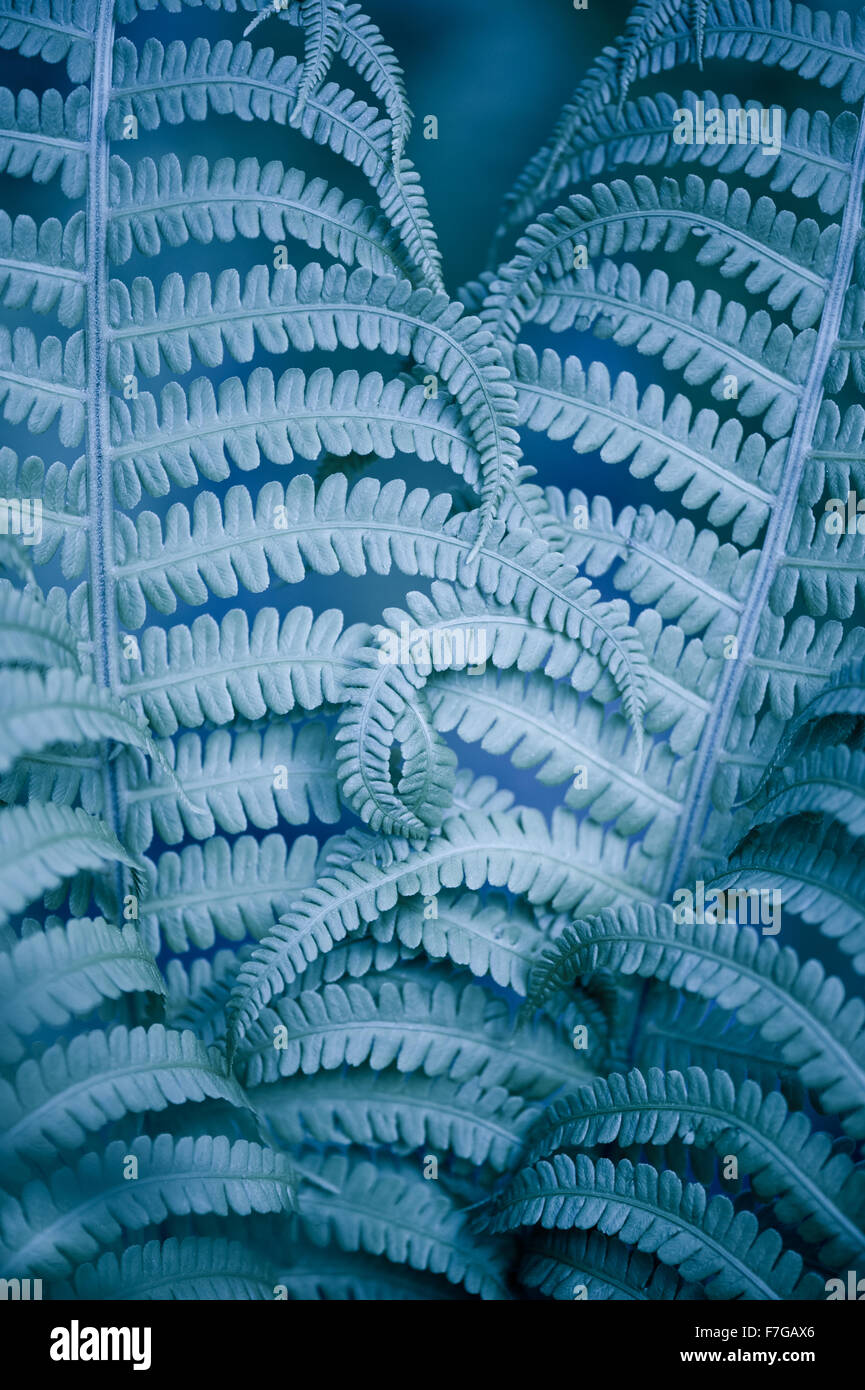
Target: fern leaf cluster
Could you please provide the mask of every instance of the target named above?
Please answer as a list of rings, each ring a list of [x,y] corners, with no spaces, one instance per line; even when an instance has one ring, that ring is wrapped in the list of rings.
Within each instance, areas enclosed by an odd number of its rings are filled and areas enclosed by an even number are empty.
[[[860,22],[772,0],[640,0],[508,194],[486,269],[451,293],[419,173],[407,154],[413,123],[402,69],[374,15],[333,1],[0,0],[0,42],[22,83],[0,97],[0,414],[0,969],[0,1279],[42,1278],[53,1298],[812,1300],[865,1255],[865,792],[865,571],[862,528],[865,330],[865,30]],[[776,142],[679,139],[681,122],[709,109],[746,129],[779,66],[796,86]],[[184,15],[183,37],[160,38],[159,6]],[[679,88],[679,69],[696,63],[704,93]]]

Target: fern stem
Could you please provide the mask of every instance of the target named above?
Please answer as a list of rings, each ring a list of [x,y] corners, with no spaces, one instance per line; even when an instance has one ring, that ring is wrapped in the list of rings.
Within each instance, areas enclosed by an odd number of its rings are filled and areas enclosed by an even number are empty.
[[[849,196],[844,210],[834,269],[826,296],[814,351],[785,457],[784,478],[769,519],[766,536],[738,631],[738,659],[725,662],[712,710],[703,733],[693,777],[683,805],[664,888],[664,900],[680,885],[695,839],[702,835],[708,813],[708,801],[718,756],[725,743],[731,719],[737,707],[741,686],[754,652],[760,622],[778,566],[785,558],[787,541],[799,493],[803,471],[822,402],[824,377],[839,334],[847,288],[851,279],[856,246],[860,239],[865,175],[865,109],[863,105],[851,169]]]
[[[88,146],[87,227],[87,274],[89,290],[87,308],[87,474],[90,527],[89,565],[90,583],[90,608],[96,679],[109,690],[118,691],[116,619],[109,594],[108,572],[113,556],[113,523],[108,415],[107,366],[108,284],[107,249],[108,171],[109,149],[105,127],[111,92],[114,28],[113,0],[100,0],[97,22],[90,99]],[[104,816],[115,835],[119,833],[120,813],[115,764],[106,757],[103,767]],[[122,884],[122,868],[117,868],[118,885]]]

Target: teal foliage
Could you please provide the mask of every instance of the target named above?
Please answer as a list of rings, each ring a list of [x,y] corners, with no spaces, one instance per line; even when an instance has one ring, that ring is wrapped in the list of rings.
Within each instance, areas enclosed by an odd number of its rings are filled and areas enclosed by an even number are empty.
[[[0,45],[35,85],[0,91],[0,187],[15,205],[0,217],[0,408],[10,440],[0,451],[0,1178],[0,1277],[45,1279],[52,1298],[811,1300],[865,1254],[865,681],[863,465],[865,25],[774,0],[643,0],[586,76],[507,199],[486,271],[451,293],[418,172],[406,153],[413,119],[398,58],[360,5],[317,0],[0,0]],[[676,138],[701,101],[727,118],[758,103],[677,90],[677,68],[696,62],[709,81],[756,91],[778,65],[799,83],[776,150]],[[213,127],[240,124],[280,159],[222,153]],[[146,26],[160,3],[188,35],[163,44]],[[534,478],[558,452],[569,460],[567,490]]]

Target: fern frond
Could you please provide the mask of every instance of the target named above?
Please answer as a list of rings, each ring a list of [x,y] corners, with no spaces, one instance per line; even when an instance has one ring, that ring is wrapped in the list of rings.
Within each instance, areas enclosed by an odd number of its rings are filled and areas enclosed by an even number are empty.
[[[272,1299],[277,1281],[276,1270],[267,1260],[241,1241],[209,1236],[185,1236],[149,1241],[144,1245],[131,1245],[118,1254],[108,1252],[93,1263],[86,1263],[77,1268],[71,1281],[58,1283],[56,1297],[65,1299],[111,1301],[187,1300],[237,1300]]]
[[[111,1142],[103,1152],[87,1153],[72,1169],[60,1168],[48,1183],[32,1182],[23,1189],[20,1201],[8,1196],[0,1204],[0,1259],[4,1273],[27,1269],[50,1278],[67,1277],[76,1266],[97,1256],[101,1249],[120,1240],[124,1232],[133,1232],[163,1222],[170,1214],[282,1213],[293,1202],[293,1176],[286,1157],[258,1144],[205,1136],[195,1139],[162,1134],[152,1139],[147,1137]],[[139,1162],[138,1178],[132,1184],[123,1176],[127,1154]]]
[[[392,125],[392,151],[394,168],[397,173],[411,124],[411,113],[407,101],[403,73],[392,50],[384,40],[379,29],[356,3],[342,6],[338,17],[340,26],[338,53],[343,60],[359,72],[378,98],[383,101]],[[278,0],[274,1],[244,29],[244,38],[270,13],[279,12],[290,24],[299,25],[303,22],[302,7],[298,0],[285,6]]]
[[[85,297],[84,253],[84,215],[78,211],[64,224],[54,217],[39,224],[25,214],[12,219],[5,213],[0,214],[0,302],[7,309],[26,309],[39,314],[55,313],[60,325],[73,328],[83,316]]]
[[[267,350],[285,352],[290,345],[301,351],[364,347],[412,358],[436,375],[462,411],[479,457],[484,538],[506,484],[515,472],[520,454],[516,423],[515,393],[500,353],[488,331],[454,301],[389,277],[374,278],[365,268],[347,273],[339,264],[326,269],[312,262],[299,273],[290,265],[270,276],[265,266],[253,267],[241,289],[237,271],[222,271],[212,286],[209,275],[199,271],[186,285],[177,273],[164,280],[157,305],[153,284],[143,276],[134,281],[130,292],[120,281],[111,282],[109,377],[118,386],[129,373],[158,374],[162,358],[172,371],[180,373],[190,370],[193,350],[205,365],[221,364],[226,347],[239,362],[251,359],[257,338]]]
[[[645,175],[592,185],[591,197],[577,193],[552,213],[543,213],[518,242],[517,255],[499,271],[489,288],[480,317],[482,321],[507,341],[515,341],[537,303],[545,280],[558,281],[573,272],[575,247],[584,246],[590,260],[617,255],[621,251],[678,254],[690,248],[690,237],[700,239],[693,258],[696,264],[717,267],[724,278],[744,276],[744,286],[753,294],[765,295],[768,307],[791,311],[791,321],[796,328],[808,328],[819,318],[837,246],[839,228],[831,227],[822,232],[812,218],[799,221],[788,210],[778,211],[769,196],[754,201],[743,187],[731,191],[722,178],[708,183],[691,173],[681,182],[669,177],[657,184]]]
[[[633,1061],[644,1073],[654,1067],[667,1071],[685,1071],[690,1066],[699,1066],[705,1071],[722,1070],[728,1073],[737,1085],[753,1079],[763,1091],[770,1091],[780,1084],[781,1092],[792,1107],[803,1109],[805,1089],[794,1066],[786,1063],[778,1046],[752,1026],[739,1023],[734,1016],[697,996],[688,996],[657,982],[649,982],[642,998],[645,1013],[634,1044]]]
[[[472,1238],[464,1215],[448,1198],[417,1174],[410,1176],[406,1169],[390,1171],[367,1162],[351,1164],[339,1154],[316,1164],[317,1171],[339,1189],[335,1194],[311,1189],[306,1196],[298,1218],[304,1233],[318,1246],[332,1240],[340,1250],[382,1254],[395,1263],[444,1275],[451,1283],[464,1284],[467,1290],[487,1299],[509,1298],[500,1249],[493,1243]]]
[[[235,377],[222,381],[216,389],[206,377],[195,378],[186,393],[176,382],[163,387],[159,400],[142,391],[130,406],[116,398],[112,402],[112,450],[118,500],[131,509],[140,501],[142,487],[153,496],[165,495],[172,482],[181,486],[195,485],[200,475],[216,481],[229,477],[232,465],[245,471],[258,467],[263,456],[278,464],[293,462],[295,455],[315,460],[324,449],[343,458],[356,452],[391,459],[397,451],[412,452],[425,461],[437,460],[474,485],[478,477],[478,459],[461,412],[443,396],[427,399],[422,386],[395,378],[387,382],[377,373],[341,372],[335,377],[328,368],[320,368],[308,375],[293,367],[275,381],[268,368],[253,368],[245,384]],[[395,479],[386,486],[385,496],[392,496],[399,485]],[[333,494],[328,478],[320,484],[326,498]]]
[[[213,1097],[243,1108],[247,1103],[237,1083],[225,1074],[224,1057],[214,1049],[210,1051],[190,1032],[177,1032],[156,1024],[147,1029],[118,1027],[86,1033],[48,1048],[40,1058],[24,1060],[9,1083],[0,1082],[0,1111],[3,1117],[3,1137],[0,1141],[0,1157],[5,1173],[26,1179],[29,1165],[54,1160],[60,1154],[81,1148],[89,1134],[126,1115],[161,1111],[170,1106]]]
[[[773,494],[780,483],[786,440],[767,445],[760,433],[746,435],[736,419],[721,422],[715,410],[702,409],[694,416],[689,399],[677,394],[667,406],[662,388],[652,383],[640,397],[635,378],[623,371],[612,381],[605,363],[593,362],[585,372],[578,357],[563,358],[547,347],[539,359],[526,344],[516,347],[514,367],[521,424],[548,434],[551,439],[571,439],[577,453],[598,452],[606,463],[629,460],[629,470],[636,478],[653,477],[660,492],[682,491],[681,504],[690,510],[708,506],[708,519],[713,526],[732,524],[736,543],[753,543],[768,516]]]
[[[55,887],[82,869],[104,871],[113,864],[122,863],[133,869],[137,862],[104,823],[78,808],[32,802],[26,806],[16,806],[0,811],[0,920],[5,921],[12,914],[19,912],[48,889]]]
[[[71,83],[84,83],[89,79],[92,69],[92,36],[96,26],[97,6],[94,0],[9,0],[0,19],[0,48],[10,52],[18,52],[24,58],[38,57],[47,63],[65,62],[67,75]]]
[[[219,624],[209,614],[198,617],[190,627],[149,628],[141,635],[141,659],[128,662],[135,672],[122,691],[139,699],[155,733],[166,738],[181,728],[198,728],[206,721],[226,725],[238,716],[255,721],[269,712],[286,715],[297,706],[309,710],[341,700],[341,679],[369,638],[365,623],[342,629],[342,614],[332,608],[315,618],[309,608],[294,608],[281,619],[276,608],[259,609],[250,628],[245,610],[232,608]]]
[[[76,673],[80,671],[80,657],[77,637],[55,604],[48,604],[34,593],[16,588],[10,581],[0,579],[0,665],[30,665],[43,668],[64,668]]]
[[[677,1269],[682,1278],[703,1283],[709,1298],[777,1300],[817,1298],[824,1287],[818,1276],[802,1273],[802,1257],[784,1248],[778,1234],[770,1230],[759,1232],[758,1222],[750,1212],[737,1211],[725,1196],[708,1197],[700,1184],[683,1184],[674,1174],[624,1160],[616,1165],[604,1158],[594,1164],[582,1154],[574,1160],[560,1153],[551,1162],[543,1161],[521,1170],[503,1195],[494,1198],[478,1220],[479,1229],[495,1233],[539,1225],[547,1229],[598,1229],[652,1254]]]
[[[342,797],[373,830],[423,839],[440,827],[454,786],[456,757],[436,733],[423,687],[423,676],[410,666],[377,665],[374,658],[382,653],[370,647],[359,655],[364,662],[346,675],[343,684],[345,702],[336,725],[337,771]],[[395,743],[400,747],[401,775],[395,786],[389,758]]]
[[[803,1082],[819,1097],[825,1112],[839,1115],[846,1131],[857,1138],[865,1135],[865,1006],[856,998],[845,1001],[843,985],[836,977],[828,977],[819,962],[811,959],[801,966],[795,951],[760,936],[751,928],[724,923],[676,923],[672,908],[640,906],[607,912],[564,931],[530,981],[528,1000],[534,1007],[575,977],[599,968],[661,980],[688,993],[714,1000],[721,1009],[735,1012],[739,1022],[755,1027],[779,1048],[783,1061],[798,1068]]]
[[[291,726],[275,724],[263,732],[248,729],[232,735],[224,731],[215,731],[204,739],[189,732],[174,742],[166,741],[157,745],[186,795],[179,796],[175,787],[148,775],[144,767],[127,759],[130,773],[124,786],[125,834],[129,842],[145,850],[156,833],[165,844],[178,844],[186,834],[205,841],[219,831],[241,833],[252,825],[259,829],[274,829],[280,820],[290,825],[305,825],[312,814],[323,823],[339,820],[335,758],[324,724],[305,723],[293,730]]]
[[[598,824],[612,824],[620,835],[626,836],[645,831],[644,847],[648,853],[663,853],[673,834],[678,806],[676,794],[686,770],[672,762],[668,743],[654,743],[638,774],[627,769],[626,755],[629,733],[627,722],[615,714],[607,716],[597,701],[580,699],[576,692],[536,675],[527,677],[512,671],[500,676],[445,672],[430,679],[428,686],[435,727],[443,732],[454,731],[465,743],[479,742],[486,752],[509,756],[515,767],[532,768],[541,784],[554,786],[570,780],[563,804],[575,810],[586,810]]]
[[[781,770],[769,786],[765,802],[752,817],[751,827],[799,815],[817,814],[842,822],[851,836],[858,837],[865,833],[865,754],[840,746],[814,750],[792,766]]]
[[[621,109],[641,62],[646,56],[651,43],[666,35],[672,20],[677,16],[685,19],[693,34],[694,55],[698,66],[702,70],[706,17],[710,0],[638,0],[628,18],[619,44],[618,61],[618,104]]]
[[[341,6],[330,0],[300,0],[300,4],[305,44],[303,71],[296,102],[291,114],[291,120],[296,121],[303,109],[308,98],[316,92],[325,78],[338,45],[340,36]]]
[[[562,331],[577,322],[582,331],[590,329],[598,336],[636,349],[640,354],[659,356],[667,369],[681,372],[688,384],[709,384],[713,397],[723,399],[724,377],[732,374],[738,379],[737,411],[748,418],[762,415],[761,429],[777,440],[792,428],[798,403],[814,351],[816,332],[809,328],[795,334],[785,322],[773,328],[771,316],[764,309],[752,313],[735,301],[725,301],[715,290],[706,290],[699,298],[687,279],[672,286],[665,272],[654,268],[643,283],[635,266],[604,261],[579,272],[579,276],[561,279],[540,300],[532,321],[549,324],[554,331]]]
[[[43,433],[56,422],[60,441],[64,446],[73,447],[81,441],[85,426],[85,380],[84,335],[79,329],[63,343],[53,335],[39,340],[29,328],[19,327],[12,332],[0,324],[0,397],[4,419],[13,424],[25,423],[30,432]]]
[[[729,111],[762,109],[759,102],[745,101],[730,93],[686,91],[675,97],[663,92],[629,101],[618,116],[611,105],[587,116],[573,132],[568,148],[544,190],[527,189],[528,196],[515,197],[507,222],[522,225],[533,219],[539,196],[552,198],[554,194],[626,165],[675,167],[680,164],[698,164],[725,175],[734,174],[766,182],[773,193],[788,192],[798,200],[815,199],[821,211],[832,216],[842,210],[850,185],[850,171],[858,124],[852,112],[846,110],[832,120],[825,112],[797,108],[787,113],[778,153],[768,169],[762,146],[749,144],[679,144],[672,139],[678,112],[686,111],[695,119],[698,100],[705,110],[721,110],[727,120]]]
[[[293,999],[281,1000],[262,1014],[245,1038],[235,1066],[245,1089],[270,1084],[282,1077],[365,1064],[377,1071],[394,1065],[400,1072],[423,1071],[427,1076],[445,1075],[458,1082],[476,1078],[485,1086],[503,1086],[530,1099],[547,1096],[564,1084],[572,1084],[587,1071],[562,1031],[545,1019],[534,1033],[513,1035],[507,1006],[478,986],[442,980],[430,990],[421,979],[399,986],[386,976],[379,982],[369,976],[364,983],[329,984],[319,991],[305,991]]]
[[[487,1086],[477,1077],[460,1083],[448,1077],[366,1070],[349,1074],[318,1074],[286,1083],[279,1082],[249,1090],[249,1100],[283,1144],[298,1145],[309,1141],[343,1147],[354,1145],[385,1147],[391,1154],[434,1151],[503,1173],[517,1161],[533,1123],[541,1112],[501,1086]]]
[[[408,492],[400,479],[383,485],[365,478],[348,491],[345,479],[334,473],[316,491],[308,474],[300,474],[284,488],[275,481],[265,484],[253,502],[247,490],[239,486],[229,489],[221,505],[212,493],[198,493],[192,515],[179,502],[170,507],[163,526],[152,512],[139,513],[134,525],[127,517],[118,517],[116,578],[118,611],[126,627],[136,628],[145,620],[148,602],[162,612],[173,612],[179,599],[192,605],[205,602],[210,592],[225,597],[236,595],[239,583],[255,592],[266,589],[270,575],[296,584],[310,571],[327,574],[342,572],[356,577],[369,571],[387,574],[394,563],[405,573],[454,573],[459,549],[442,541],[442,529],[451,501],[445,493],[432,496],[420,488]]]
[[[156,129],[163,120],[176,125],[185,119],[205,120],[211,108],[222,114],[231,112],[243,120],[271,120],[287,125],[301,86],[304,68],[288,55],[274,59],[273,49],[254,50],[246,41],[235,44],[223,39],[213,46],[199,37],[190,48],[176,40],[166,48],[155,38],[146,39],[140,54],[128,39],[119,39],[115,46],[114,92],[108,119],[109,138],[120,138],[124,115],[134,113],[146,130]],[[389,122],[351,92],[328,82],[319,94],[308,96],[296,128],[306,138],[328,146],[364,172],[377,193],[383,213],[398,234],[426,283],[435,291],[442,291],[439,253],[419,177],[408,159],[402,156],[398,172],[393,169],[389,146]]]
[[[650,1301],[675,1299],[698,1301],[706,1297],[700,1285],[683,1283],[672,1270],[641,1251],[629,1248],[620,1241],[591,1230],[565,1234],[554,1232],[546,1236],[535,1235],[527,1245],[519,1271],[520,1281],[530,1288],[536,1288],[548,1297],[572,1301],[577,1297],[577,1290],[585,1289],[582,1299],[606,1301],[645,1300]]]
[[[465,966],[476,977],[489,976],[496,984],[524,995],[531,962],[545,938],[531,913],[496,896],[484,898],[474,892],[439,892],[434,915],[425,915],[424,906],[411,899],[404,900],[368,924],[368,939],[354,940],[320,958],[327,980],[337,978],[328,967],[331,960],[336,964],[345,953],[363,952],[360,960],[368,969],[385,967],[374,965],[376,948],[395,941],[408,950],[422,949],[432,961],[446,960],[457,966]],[[304,985],[315,968],[314,963],[302,978]]]
[[[384,104],[391,122],[391,146],[394,171],[399,179],[404,149],[411,129],[412,113],[408,102],[402,70],[392,50],[384,40],[377,26],[361,9],[360,5],[349,4],[344,7],[341,17],[342,30],[339,55],[368,82],[373,92]]]
[[[696,1066],[684,1072],[636,1071],[596,1079],[572,1095],[551,1102],[531,1138],[525,1157],[530,1164],[563,1148],[585,1148],[613,1142],[623,1148],[636,1143],[663,1146],[675,1136],[700,1147],[712,1147],[720,1156],[736,1155],[740,1174],[750,1176],[752,1189],[763,1199],[774,1199],[772,1215],[785,1224],[795,1225],[802,1238],[820,1246],[820,1258],[831,1265],[860,1257],[865,1250],[865,1232],[859,1227],[865,1217],[865,1176],[845,1155],[833,1155],[830,1136],[813,1133],[805,1115],[790,1111],[779,1092],[762,1093],[756,1082],[747,1081],[736,1087],[727,1073],[717,1070],[709,1075]]]
[[[71,670],[50,669],[43,675],[35,671],[5,670],[0,686],[0,771],[5,771],[20,757],[38,752],[54,744],[104,740],[139,749],[158,761],[159,753],[140,717],[126,704],[106,689],[95,684],[90,677]]]
[[[231,843],[220,837],[209,838],[202,846],[190,845],[178,853],[170,851],[161,855],[151,873],[151,885],[141,904],[142,933],[157,951],[162,939],[172,952],[183,953],[192,945],[203,950],[213,945],[216,932],[230,941],[261,937],[271,928],[275,916],[289,908],[295,896],[314,882],[317,843],[312,835],[299,836],[288,851],[283,836],[273,833],[259,841],[244,835]]]
[[[45,1025],[61,1030],[75,1018],[85,1017],[105,1000],[136,992],[162,996],[166,991],[160,972],[133,924],[126,924],[121,930],[99,918],[70,920],[65,927],[51,927],[20,939],[9,952],[0,953],[0,1057],[4,1063],[17,1063],[26,1051],[21,1039],[27,1038]]]
[[[40,96],[25,88],[16,94],[5,88],[0,89],[0,169],[14,178],[28,177],[38,184],[47,182],[60,172],[60,188],[65,197],[75,199],[82,197],[86,189],[89,97],[87,88],[79,85],[65,99],[57,90],[49,89]]]
[[[292,236],[316,250],[323,248],[348,266],[363,265],[376,274],[412,280],[419,274],[399,246],[398,239],[383,217],[357,199],[346,200],[340,191],[319,178],[307,180],[302,171],[271,160],[262,166],[253,156],[242,159],[223,158],[210,163],[202,156],[194,156],[184,168],[174,154],[159,159],[141,158],[133,168],[114,155],[110,167],[112,209],[108,229],[108,251],[113,264],[125,264],[135,252],[154,257],[166,246],[174,248],[187,244],[190,239],[207,246],[214,240],[230,243],[237,236],[252,238],[262,236],[277,246]]]
[[[734,631],[751,583],[759,555],[758,549],[741,554],[734,545],[721,545],[713,528],[697,531],[691,522],[644,505],[638,510],[626,506],[615,520],[609,500],[597,493],[591,501],[576,490],[569,495],[569,506],[581,509],[580,516],[589,520],[587,526],[574,528],[573,538],[566,547],[566,557],[592,575],[611,571],[611,558],[622,558],[613,575],[614,587],[629,594],[638,605],[653,608],[665,621],[675,621],[688,636],[701,631],[707,650],[717,650],[717,638]]]
[[[640,896],[652,878],[650,866],[641,854],[631,854],[625,871],[622,849],[609,838],[601,852],[600,835],[588,822],[578,827],[568,813],[556,809],[549,829],[539,812],[523,810],[486,817],[477,813],[453,816],[444,821],[441,834],[422,847],[398,851],[387,869],[358,860],[352,870],[336,869],[301,898],[266,938],[242,971],[229,1007],[231,1050],[235,1050],[263,1008],[304,970],[309,962],[380,913],[394,906],[399,896],[435,895],[440,887],[466,886],[473,890],[485,882],[526,894],[532,903],[550,903],[557,910],[623,894]],[[583,840],[597,852],[597,859],[580,853]],[[598,871],[583,866],[607,861],[603,879]]]
[[[79,459],[70,469],[58,461],[47,467],[39,457],[31,456],[20,461],[14,450],[0,446],[0,484],[2,495],[7,501],[16,500],[20,503],[38,497],[42,505],[42,535],[37,539],[35,533],[25,555],[38,566],[52,561],[59,547],[63,578],[70,579],[78,575],[86,562],[89,521],[87,514],[85,459]],[[12,536],[2,538],[8,543],[14,541]]]
[[[768,885],[778,896],[784,910],[796,914],[809,923],[818,924],[822,934],[836,940],[841,951],[852,956],[852,967],[858,974],[865,974],[865,918],[862,905],[865,898],[865,872],[859,843],[842,827],[825,821],[816,826],[805,818],[801,821],[788,820],[777,825],[758,827],[731,853],[727,869],[712,880],[712,885],[731,892],[744,885],[758,891]]]

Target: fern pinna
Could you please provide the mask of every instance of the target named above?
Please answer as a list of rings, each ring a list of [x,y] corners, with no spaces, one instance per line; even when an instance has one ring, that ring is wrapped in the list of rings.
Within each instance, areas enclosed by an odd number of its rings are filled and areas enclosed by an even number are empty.
[[[406,151],[412,119],[400,66],[374,20],[353,3],[162,2],[183,37],[160,41],[156,0],[0,0],[3,70],[21,83],[0,93],[0,227],[2,503],[0,794],[2,1279],[42,1279],[51,1298],[528,1299],[826,1299],[865,1259],[865,1015],[857,978],[865,974],[863,545],[856,500],[865,487],[863,189],[865,26],[781,0],[643,0],[586,76],[505,202],[487,270],[448,292],[423,189]],[[327,597],[363,578],[393,603],[348,623]],[[567,491],[531,480],[538,462],[572,445]],[[687,82],[766,92],[767,107]],[[771,105],[779,69],[801,105]]]

